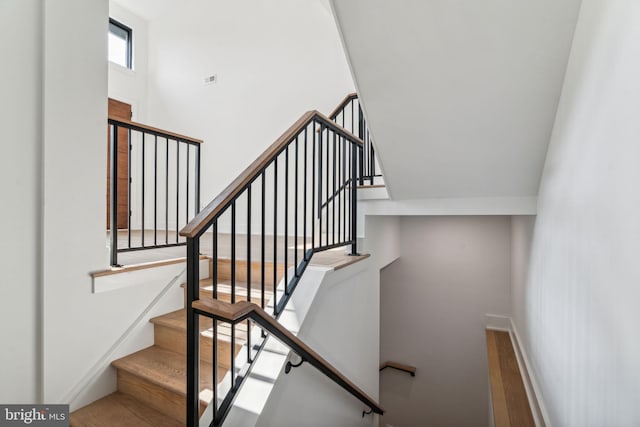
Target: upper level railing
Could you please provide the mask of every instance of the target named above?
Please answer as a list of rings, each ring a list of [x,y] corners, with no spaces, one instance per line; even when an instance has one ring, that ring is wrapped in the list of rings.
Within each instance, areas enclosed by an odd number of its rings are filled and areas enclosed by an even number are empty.
[[[359,137],[363,142],[363,151],[362,164],[358,166],[362,172],[360,176],[360,185],[364,185],[365,181],[369,181],[369,185],[374,185],[376,178],[380,179],[382,176],[378,171],[375,152],[369,130],[358,97],[357,93],[351,93],[345,97],[339,105],[329,114],[329,118]]]
[[[180,233],[187,241],[187,426],[197,426],[200,412],[199,388],[201,376],[199,330],[200,315],[212,319],[212,384],[213,426],[221,425],[266,338],[265,333],[252,333],[252,322],[258,323],[261,330],[271,332],[282,340],[282,333],[277,334],[264,314],[268,309],[275,320],[282,313],[314,253],[336,247],[349,246],[351,254],[357,254],[357,183],[359,178],[363,144],[359,138],[315,110],[306,113],[191,221]],[[254,315],[226,317],[218,312],[206,310],[200,300],[199,256],[203,252],[212,256],[212,293],[214,301],[218,299],[220,285],[218,260],[226,255],[230,260],[230,277],[223,286],[230,291],[229,310],[236,311],[241,300],[252,304]],[[358,389],[340,384],[374,411],[381,413],[379,406]],[[222,329],[228,331],[231,350],[224,360],[217,341]],[[313,364],[335,380],[333,367],[320,358]],[[218,366],[229,366],[224,382],[219,387]],[[287,342],[295,352],[301,351],[300,342]],[[244,344],[239,356],[235,350],[238,343]],[[218,390],[229,390],[224,396],[218,396]],[[282,271],[282,281],[277,272]]]
[[[107,220],[110,237],[110,264],[118,267],[118,253],[185,245],[185,239],[180,237],[178,231],[192,219],[200,210],[200,140],[127,120],[108,118],[110,145],[109,149],[108,216]]]

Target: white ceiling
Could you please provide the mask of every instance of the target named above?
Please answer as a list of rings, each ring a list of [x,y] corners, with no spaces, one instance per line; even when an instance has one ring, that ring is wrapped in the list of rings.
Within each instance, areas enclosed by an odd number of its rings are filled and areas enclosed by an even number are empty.
[[[333,0],[333,7],[359,93],[363,103],[391,196],[395,199],[414,199],[452,197],[511,197],[536,195],[561,90],[574,30],[581,0]]]

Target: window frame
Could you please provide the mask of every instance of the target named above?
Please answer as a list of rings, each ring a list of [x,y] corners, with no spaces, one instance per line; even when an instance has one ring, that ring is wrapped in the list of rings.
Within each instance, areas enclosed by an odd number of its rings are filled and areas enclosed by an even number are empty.
[[[125,33],[127,37],[125,41],[127,46],[126,51],[126,68],[133,71],[133,30],[129,27],[114,19],[109,16],[109,28],[108,33],[120,38],[120,35],[112,31],[112,25]],[[111,62],[122,66],[121,64],[110,61]]]

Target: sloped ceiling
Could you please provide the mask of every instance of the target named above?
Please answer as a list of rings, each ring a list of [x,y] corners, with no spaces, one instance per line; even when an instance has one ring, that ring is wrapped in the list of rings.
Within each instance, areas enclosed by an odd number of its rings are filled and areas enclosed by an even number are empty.
[[[574,30],[581,0],[332,0],[332,7],[376,146],[391,196],[396,199],[499,197],[519,197],[536,195],[559,99]]]

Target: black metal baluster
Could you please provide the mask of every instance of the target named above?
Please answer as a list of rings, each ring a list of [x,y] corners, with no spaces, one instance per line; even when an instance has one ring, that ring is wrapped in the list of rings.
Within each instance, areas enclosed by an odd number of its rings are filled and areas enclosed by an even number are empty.
[[[329,230],[330,232],[329,223],[330,218],[329,205],[330,201],[329,199],[330,195],[329,191],[330,185],[330,177],[329,173],[330,163],[330,142],[329,131],[327,127],[327,133],[326,144],[324,144],[326,148],[326,164],[324,169],[325,175],[325,179],[326,195],[324,201],[325,210],[326,214],[325,221],[326,222],[325,226],[326,230],[324,234],[325,236],[325,246],[329,246]]]
[[[266,234],[265,225],[265,202],[266,184],[265,180],[266,180],[265,172],[263,170],[261,180],[261,245],[261,308],[265,309],[265,261],[266,263],[265,254],[265,232]]]
[[[118,207],[117,203],[118,185],[118,167],[117,162],[118,158],[118,126],[114,124],[112,126],[110,154],[110,248],[111,266],[118,266],[118,229],[117,225],[118,218],[117,213]]]
[[[168,235],[169,213],[169,153],[169,139],[165,138],[166,145],[165,162],[165,244],[168,244]]]
[[[158,170],[157,172],[158,166],[158,149],[157,134],[154,137],[154,246],[157,246],[157,192]]]
[[[307,233],[307,165],[308,161],[307,150],[307,127],[305,127],[304,136],[304,160],[303,181],[303,185],[304,189],[303,192],[303,256],[306,257]]]
[[[343,138],[342,155],[342,180],[341,182],[343,186],[342,196],[343,202],[343,235],[342,240],[344,243],[347,239],[347,188],[348,190],[347,181],[347,169],[346,165],[347,157],[347,140]]]
[[[365,123],[365,129],[366,133],[367,143],[368,150],[366,156],[367,154],[368,170],[368,175],[370,179],[370,183],[373,176],[372,171],[372,161],[371,152],[372,144],[369,130],[366,126],[366,120]]]
[[[355,123],[354,118],[355,104],[355,100],[352,100],[350,105],[351,109],[351,127],[352,133],[356,134],[355,133]]]
[[[343,143],[344,139],[341,135],[338,138],[338,148],[337,146],[338,154],[338,161],[337,172],[338,188],[336,197],[338,197],[338,204],[337,217],[338,215],[337,227],[338,241],[341,242],[341,235],[342,219],[341,215],[342,209],[342,191],[343,187],[342,182],[343,172],[341,167],[342,163],[342,152],[341,147]]]
[[[273,236],[273,304],[274,316],[277,316],[277,284],[278,286],[277,277],[277,210],[277,189],[278,167],[278,157],[276,156],[273,162],[274,168],[274,214],[273,221],[274,219]]]
[[[294,277],[298,277],[297,271],[298,263],[298,220],[299,222],[298,213],[298,186],[299,172],[298,163],[299,157],[298,136],[296,136],[295,143],[295,166],[294,170],[295,172],[294,195],[294,261]]]
[[[218,344],[217,340],[218,332],[218,323],[216,319],[212,319],[212,367],[213,371],[212,384],[213,397],[212,402],[212,418],[214,421],[217,419],[218,409],[217,389],[218,381]]]
[[[189,173],[190,165],[190,145],[185,143],[186,153],[186,192],[185,215],[185,220],[188,224],[189,218],[189,188],[190,178],[189,180],[190,172]]]
[[[146,155],[145,157],[146,149],[145,151],[146,141],[145,134],[143,131],[141,134],[142,138],[141,142],[142,146],[141,150],[142,156],[142,164],[141,171],[142,169],[141,180],[141,234],[142,232],[141,241],[141,246],[145,248],[145,171]]]
[[[247,262],[246,283],[247,289],[246,298],[249,303],[252,299],[251,290],[251,271],[252,267],[251,256],[251,246],[252,242],[251,229],[251,213],[252,207],[251,192],[252,188],[250,183],[247,188]],[[251,338],[250,321],[247,319],[247,362],[251,363],[252,359],[251,350]]]
[[[312,236],[311,243],[311,247],[313,250],[316,246],[315,233],[315,213],[316,173],[316,140],[317,136],[316,127],[316,123],[314,120],[312,123],[312,172],[311,201],[311,230]]]
[[[376,160],[375,155],[375,151],[373,145],[373,143],[369,135],[370,143],[370,153],[369,153],[371,161],[371,175],[370,184],[374,186],[374,179],[376,175],[376,167],[375,162]]]
[[[231,304],[234,304],[236,301],[236,203],[234,199],[231,204]]]
[[[364,142],[365,138],[364,137],[364,131],[363,114],[360,104],[358,107],[358,137]],[[362,185],[364,184],[364,161],[363,156],[359,156],[359,184]]]
[[[362,160],[362,151],[360,151],[360,156],[358,154],[358,146],[354,143],[352,146],[352,175],[351,198],[351,224],[352,242],[351,255],[357,255],[357,185],[357,168],[356,163],[358,156]]]
[[[289,146],[287,145],[285,149],[285,175],[284,198],[284,242],[283,246],[284,264],[284,289],[285,295],[289,295],[288,282],[288,197],[289,189],[288,185],[289,177]]]
[[[235,324],[230,324],[231,334],[230,342],[231,346],[230,357],[230,371],[231,389],[234,389],[236,384],[235,359],[235,348],[236,344],[235,333]]]
[[[322,182],[323,176],[323,158],[322,154],[323,144],[323,127],[320,123],[320,130],[318,140],[318,204],[317,202],[318,208],[319,232],[318,230],[319,238],[319,247],[322,247],[322,192],[323,186]]]
[[[352,188],[355,184],[351,179],[353,175],[352,166],[353,168],[353,151],[352,146],[355,144],[352,142],[349,147],[347,151],[348,157],[348,165],[349,187],[348,199],[349,201],[348,212],[348,216],[349,220],[347,226],[348,224],[348,230],[349,240],[351,240],[351,216],[352,200],[351,196],[352,192]]]
[[[199,317],[195,312],[192,306],[192,302],[199,299],[199,238],[187,238],[187,346],[186,353],[187,367],[187,426],[196,426],[199,419],[199,388],[200,384],[199,347]]]
[[[364,129],[364,137],[363,142],[364,140],[363,149],[363,154],[364,172],[363,176],[368,179],[369,173],[369,167],[368,150],[369,144],[367,136],[367,130],[365,126]]]
[[[180,155],[179,151],[179,142],[180,141],[176,140],[176,231],[175,242],[178,243],[179,217],[179,181],[180,183],[179,176],[179,159]]]
[[[213,299],[218,299],[218,268],[219,270],[218,262],[219,264],[218,255],[218,223],[217,218],[212,225],[212,293]]]
[[[336,203],[335,203],[337,195],[336,188],[336,164],[337,159],[336,154],[336,134],[337,133],[333,132],[333,148],[332,146],[333,162],[332,172],[333,177],[332,182],[333,186],[332,191],[332,244],[336,244]]]
[[[200,157],[200,146],[198,143],[195,147],[196,154],[195,165],[195,195],[194,199],[195,205],[195,216],[200,212],[200,172],[201,168]]]
[[[127,165],[128,183],[128,192],[127,199],[128,197],[127,212],[127,232],[128,248],[131,248],[131,227],[132,209],[131,196],[132,192],[131,190],[132,184],[131,161],[132,142],[131,135],[131,131],[129,128],[127,131],[127,145],[128,161]],[[117,204],[116,207],[117,210]]]
[[[235,304],[236,300],[236,202],[234,199],[231,204],[231,304]],[[233,389],[235,385],[235,324],[231,323],[230,325],[231,331],[231,342],[230,340],[231,347],[230,358],[231,388]]]

